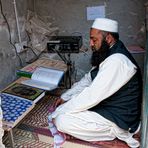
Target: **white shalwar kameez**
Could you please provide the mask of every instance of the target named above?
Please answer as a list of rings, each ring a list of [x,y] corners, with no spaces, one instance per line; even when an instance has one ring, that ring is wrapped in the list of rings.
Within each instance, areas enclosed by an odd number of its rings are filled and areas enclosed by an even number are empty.
[[[136,67],[125,55],[118,53],[112,55],[107,58],[100,64],[98,74],[92,82],[90,72],[84,76],[81,80],[73,85],[71,89],[70,89],[60,97],[67,102],[61,105],[53,113],[51,117],[55,119],[55,123],[59,131],[66,133],[83,140],[88,141],[95,141],[112,140],[116,138],[116,137],[121,140],[125,141],[130,147],[134,148],[139,147],[139,142],[132,137],[136,133],[131,133],[118,127],[116,124],[103,117],[97,113],[87,110],[96,105],[113,94],[129,81],[136,72]]]

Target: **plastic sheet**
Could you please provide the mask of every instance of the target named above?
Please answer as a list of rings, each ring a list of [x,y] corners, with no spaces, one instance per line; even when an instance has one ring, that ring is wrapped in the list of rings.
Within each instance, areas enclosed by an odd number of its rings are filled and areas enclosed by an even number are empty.
[[[47,41],[49,41],[50,36],[52,36],[57,35],[59,30],[58,27],[52,27],[52,22],[46,22],[48,21],[44,19],[30,11],[28,11],[28,13],[25,27],[27,32],[30,39],[30,43],[33,49],[35,49],[39,51],[42,51],[46,49],[47,47]]]

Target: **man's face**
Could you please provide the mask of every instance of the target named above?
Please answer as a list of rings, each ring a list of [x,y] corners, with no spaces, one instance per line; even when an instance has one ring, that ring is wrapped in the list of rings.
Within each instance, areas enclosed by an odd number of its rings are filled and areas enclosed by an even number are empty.
[[[106,50],[110,47],[109,46],[106,40],[106,37],[104,37],[102,31],[100,31],[96,29],[91,29],[90,32],[90,46],[93,52],[101,52]]]
[[[91,62],[92,66],[97,66],[103,61],[106,56],[106,52],[109,48],[109,45],[106,40],[107,33],[102,34],[104,33],[103,32],[96,29],[91,29],[90,32],[90,45],[92,49],[93,53],[92,52]]]

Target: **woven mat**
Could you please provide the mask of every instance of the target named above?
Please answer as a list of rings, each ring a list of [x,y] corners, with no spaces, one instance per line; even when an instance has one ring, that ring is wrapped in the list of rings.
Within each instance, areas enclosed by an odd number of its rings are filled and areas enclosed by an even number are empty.
[[[53,138],[49,136],[48,137],[46,136],[41,135],[37,133],[32,132],[23,130],[16,128],[14,132],[14,139],[15,143],[14,147],[17,148],[53,148]],[[92,148],[92,146],[87,145],[74,142],[66,141],[61,148]],[[12,147],[9,143],[8,139],[7,138],[9,137],[6,138],[4,143],[6,148],[12,148]],[[95,147],[100,148],[105,148],[103,147],[97,146]]]
[[[24,148],[42,148],[47,147],[45,148],[51,147],[49,148],[53,147],[53,139],[48,128],[47,117],[49,113],[49,108],[53,102],[54,102],[57,97],[51,96],[50,97],[46,97],[40,102],[36,105],[36,106],[25,119],[22,123],[16,130],[17,133],[15,137],[16,146],[20,148],[20,146]],[[83,141],[67,135],[67,139],[65,143],[63,144],[63,148],[80,148],[91,148],[95,147],[100,148],[129,148],[126,143],[123,142],[117,139],[110,141],[97,142],[93,143]],[[27,135],[31,136],[29,137],[31,138],[26,138]],[[140,138],[138,137],[137,137],[135,138]]]

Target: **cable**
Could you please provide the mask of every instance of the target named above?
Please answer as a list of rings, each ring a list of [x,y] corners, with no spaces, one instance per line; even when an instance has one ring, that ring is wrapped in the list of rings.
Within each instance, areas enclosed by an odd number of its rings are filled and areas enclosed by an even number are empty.
[[[60,52],[58,51],[58,47],[57,46],[54,48],[52,48],[53,51],[58,54],[58,55],[64,62],[66,65],[68,62],[68,60],[64,57],[66,56],[62,56]]]
[[[46,53],[44,50],[42,51],[37,55],[33,49],[33,48],[29,46],[25,46],[24,44],[23,48],[25,49],[26,48],[30,49],[35,56],[35,57],[25,63],[29,64],[35,61],[40,58],[40,56],[44,53]]]
[[[33,47],[25,46],[24,44],[23,48],[25,49],[26,48],[30,49],[35,56],[35,58],[33,58],[27,62],[25,62],[29,64],[37,60],[38,58],[39,60],[39,58],[42,54],[43,53],[45,52],[43,51],[41,52],[37,55],[33,49],[31,48]]]
[[[21,68],[23,66],[22,61],[20,57],[17,52],[17,50],[15,46],[12,41],[10,28],[9,24],[5,15],[4,16],[3,8],[2,1],[0,0],[0,7],[2,15],[7,25],[7,27],[9,34],[9,40],[10,44],[14,47],[16,56],[19,58]]]
[[[82,33],[77,31],[73,32],[70,34],[73,36],[78,36],[76,35],[81,36],[82,36]]]
[[[32,49],[31,50],[36,57],[38,57],[38,56],[35,52],[31,47],[23,45],[25,46],[23,46],[24,50],[26,48]]]
[[[66,88],[72,88],[71,87],[72,83],[71,81],[72,67],[72,62],[70,57],[70,53],[68,53],[68,57],[67,59],[64,55],[63,57],[59,51],[59,46],[56,45],[55,48],[52,48],[53,51],[58,54],[58,55],[64,62],[67,66],[67,75],[68,79],[66,80],[69,80],[69,86],[67,87],[67,86],[66,84]],[[66,83],[67,83],[67,82],[66,81]]]

